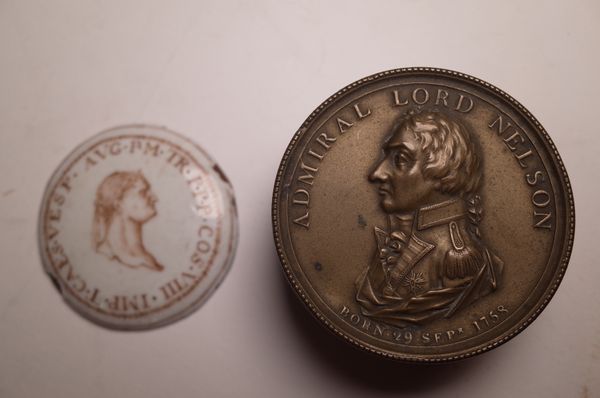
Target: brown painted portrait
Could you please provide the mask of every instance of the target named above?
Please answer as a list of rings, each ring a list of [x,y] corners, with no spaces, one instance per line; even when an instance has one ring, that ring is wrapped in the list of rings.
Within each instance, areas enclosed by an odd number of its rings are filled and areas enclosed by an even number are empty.
[[[144,243],[142,229],[144,224],[157,215],[155,204],[157,199],[151,190],[150,185],[141,172],[117,171],[104,178],[98,187],[96,193],[92,232],[93,247],[96,252],[105,256],[114,261],[131,268],[141,268],[161,272],[164,268],[147,249]]]

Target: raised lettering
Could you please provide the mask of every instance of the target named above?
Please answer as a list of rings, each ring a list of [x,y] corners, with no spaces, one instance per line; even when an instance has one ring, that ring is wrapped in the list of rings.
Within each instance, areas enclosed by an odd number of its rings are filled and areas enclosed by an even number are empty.
[[[436,101],[436,105],[439,105],[442,101],[444,106],[448,106],[447,99],[449,94],[446,90],[440,89],[438,89]]]
[[[385,329],[378,324],[375,324],[373,334],[375,336],[382,336],[384,335],[384,331]]]
[[[474,105],[473,101],[470,97],[466,97],[461,94],[459,98],[458,102],[455,108],[455,110],[462,113],[466,113],[472,110]],[[464,99],[466,99],[469,101],[467,106],[465,109],[461,109]]]
[[[299,205],[308,207],[310,199],[310,195],[307,189],[298,189],[293,193],[292,198],[293,196],[293,202],[291,202],[295,205]],[[306,197],[305,198],[305,199],[300,198],[300,199],[296,198],[297,195]]]
[[[525,140],[521,134],[517,131],[515,131],[510,137],[506,138],[503,140],[508,148],[512,151],[514,151],[517,149],[517,145],[518,145],[525,142]]]
[[[401,100],[400,97],[398,90],[393,90],[394,102],[395,105],[397,106],[401,106],[408,105],[409,101],[405,99],[406,100]]]
[[[534,210],[533,214],[534,216],[534,228],[541,228],[552,229],[551,219],[552,213],[541,213]]]
[[[340,316],[341,315],[344,317],[348,316],[350,312],[350,309],[345,306],[344,305],[340,312]]]
[[[525,152],[521,154],[514,154],[515,158],[517,159],[520,166],[525,169],[526,167],[527,169],[527,165],[524,161],[523,163],[523,159],[528,157],[532,155],[533,154],[531,150],[532,149],[530,149]]]
[[[548,192],[544,190],[538,190],[532,194],[532,203],[537,207],[546,207],[550,202],[550,196]],[[541,200],[540,198],[541,195]]]
[[[417,88],[413,91],[412,96],[412,98],[415,103],[419,105],[422,105],[428,102],[429,98],[429,92],[423,88]],[[421,102],[418,98],[418,93],[423,93],[423,98]]]
[[[541,171],[537,170],[533,175],[529,174],[529,173],[525,175],[528,185],[533,186],[537,185],[539,181],[540,182],[544,182],[545,178],[544,179],[544,175]]]
[[[353,123],[348,122],[338,117],[337,120],[338,127],[340,131],[340,133],[344,133],[350,128],[353,126]]]
[[[371,114],[371,111],[368,107],[366,113],[364,113],[360,110],[359,105],[358,103],[354,105],[354,108],[356,113],[359,118],[360,119],[361,119],[365,118]]]
[[[316,173],[318,170],[318,168],[314,168],[306,165],[302,160],[301,162],[300,169],[306,172],[305,173],[305,174],[299,176],[298,179],[299,182],[302,182],[308,185],[312,185],[314,181],[315,176],[311,173]]]
[[[310,224],[309,219],[309,211],[308,209],[304,215],[293,220],[294,223],[303,227],[307,229],[309,229]]]
[[[312,149],[308,151],[308,154],[314,157],[319,160],[322,160],[324,157],[325,156],[315,152]]]
[[[336,137],[328,137],[326,133],[321,133],[316,140],[316,142],[317,142],[323,146],[327,151],[330,147],[329,143],[332,143],[336,141]]]
[[[363,321],[362,328],[366,330],[370,330],[369,329],[371,325],[371,324],[370,320],[369,320],[365,318],[363,318]]]
[[[502,135],[503,134],[511,127],[512,127],[511,123],[509,122],[508,121],[506,125],[502,124],[504,123],[503,119],[501,115],[497,115],[499,116],[491,123],[487,126],[492,129],[496,124],[498,126],[497,131],[498,135]]]

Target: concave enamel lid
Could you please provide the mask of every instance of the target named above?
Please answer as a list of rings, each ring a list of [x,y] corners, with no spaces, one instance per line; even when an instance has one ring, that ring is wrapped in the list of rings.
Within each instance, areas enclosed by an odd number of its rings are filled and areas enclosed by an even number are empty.
[[[72,151],[53,174],[46,188],[39,216],[39,243],[43,265],[67,303],[86,318],[107,327],[119,329],[145,329],[164,325],[186,316],[202,305],[223,280],[233,260],[237,242],[237,219],[233,189],[222,171],[203,149],[184,137],[160,127],[131,124],[107,130],[87,140]]]

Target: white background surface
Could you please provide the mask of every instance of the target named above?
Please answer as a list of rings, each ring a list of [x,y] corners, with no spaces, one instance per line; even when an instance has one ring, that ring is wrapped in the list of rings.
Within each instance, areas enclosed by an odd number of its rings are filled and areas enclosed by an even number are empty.
[[[0,10],[0,397],[228,397],[388,396],[451,397],[600,397],[600,274],[597,239],[600,235],[598,203],[600,84],[600,3],[592,1],[547,2],[421,1],[356,2],[44,1],[1,1]],[[328,333],[299,304],[284,279],[273,244],[270,220],[270,202],[275,172],[287,143],[306,117],[328,96],[355,80],[380,71],[405,66],[433,66],[462,71],[497,85],[520,101],[543,123],[559,149],[573,183],[577,215],[576,243],[567,274],[554,299],[534,324],[507,344],[477,358],[441,366],[410,366],[393,363],[359,352]],[[86,321],[64,304],[41,268],[36,241],[37,212],[44,186],[53,170],[74,146],[98,131],[117,125],[137,122],[164,125],[196,140],[216,158],[235,186],[240,215],[241,237],[235,264],[222,286],[201,310],[181,321],[154,331],[131,333],[109,331]]]

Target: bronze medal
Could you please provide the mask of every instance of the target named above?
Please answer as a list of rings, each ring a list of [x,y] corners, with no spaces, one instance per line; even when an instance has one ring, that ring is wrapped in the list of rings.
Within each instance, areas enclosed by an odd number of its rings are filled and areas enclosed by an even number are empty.
[[[496,87],[463,73],[427,68],[407,68],[380,73],[351,84],[329,98],[311,114],[289,143],[278,172],[273,193],[273,227],[279,257],[291,285],[315,316],[333,332],[365,350],[404,361],[437,362],[464,358],[492,349],[518,334],[538,316],[555,292],[567,267],[574,236],[574,203],[568,177],[557,150],[543,127],[520,103]]]

